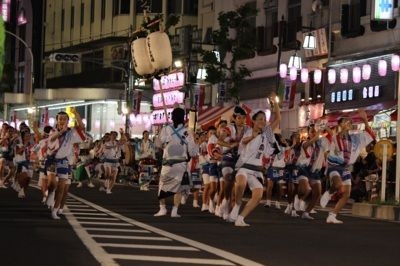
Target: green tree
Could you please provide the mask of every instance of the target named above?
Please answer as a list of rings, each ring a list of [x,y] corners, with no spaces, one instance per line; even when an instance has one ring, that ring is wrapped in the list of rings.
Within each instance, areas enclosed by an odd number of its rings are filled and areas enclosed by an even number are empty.
[[[212,36],[213,44],[218,47],[220,58],[219,62],[214,51],[204,50],[200,51],[207,73],[206,81],[212,84],[216,84],[222,82],[227,82],[228,94],[235,102],[239,102],[239,94],[240,88],[246,77],[251,77],[251,72],[243,64],[239,64],[239,60],[255,57],[256,48],[255,29],[251,22],[259,11],[250,3],[246,3],[234,11],[220,12],[218,16],[219,25],[219,29],[213,31]]]

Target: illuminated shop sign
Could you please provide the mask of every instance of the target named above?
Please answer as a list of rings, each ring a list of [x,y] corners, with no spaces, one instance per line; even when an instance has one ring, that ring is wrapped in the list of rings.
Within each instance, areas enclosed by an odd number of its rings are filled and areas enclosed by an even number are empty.
[[[373,0],[372,2],[371,15],[372,20],[391,20],[393,19],[394,9],[394,1],[392,0]]]
[[[392,102],[397,99],[397,91],[400,74],[399,71],[388,71],[384,77],[379,75],[377,71],[372,71],[370,79],[362,78],[358,83],[352,82],[353,77],[349,76],[349,82],[345,84],[338,82],[331,84],[326,81],[324,83],[324,96],[325,110],[334,111],[338,111],[348,109],[366,108],[371,109],[377,108],[384,103]],[[350,69],[368,63],[373,70],[377,70],[379,67],[379,61],[383,58],[387,57],[383,56],[381,57],[365,58],[353,63],[347,62],[344,64],[338,64],[333,66],[337,73],[344,68]],[[348,72],[351,76],[351,71]],[[389,60],[390,56],[386,59]]]
[[[370,86],[366,87],[363,88],[362,97],[364,99],[372,98],[376,98],[380,96],[380,86],[378,85],[374,86]]]
[[[352,89],[347,89],[336,91],[331,92],[330,95],[331,95],[330,102],[333,103],[347,102],[355,100],[367,99],[371,99],[380,97],[381,93],[380,94],[381,90],[379,85],[374,85],[376,86],[365,86],[361,89],[362,88]],[[359,97],[356,96],[355,90],[361,92]]]
[[[1,10],[1,15],[3,19],[3,21],[8,22],[9,22],[10,18],[10,10],[11,0],[3,0],[0,6]]]
[[[175,104],[176,103],[180,104],[183,103],[184,99],[184,93],[179,91],[172,91],[168,92],[165,92],[163,93],[164,97],[164,101],[166,106],[171,106]],[[163,107],[163,100],[161,92],[153,95],[153,106],[156,108]]]
[[[334,92],[331,93],[331,101],[332,103],[339,102],[343,102],[350,101],[354,100],[354,93],[353,89],[347,89],[349,90],[345,90]]]
[[[151,120],[152,124],[156,124],[159,125],[167,123],[167,116],[168,118],[168,122],[172,121],[171,120],[171,114],[173,110],[173,108],[168,108],[165,114],[165,110],[163,109],[153,111],[151,116]]]
[[[162,76],[160,82],[161,80],[162,89],[165,90],[170,90],[176,88],[178,89],[179,88],[183,86],[184,86],[184,73],[182,72],[176,72],[178,73],[174,73],[164,76]],[[155,79],[153,79],[153,87],[154,91],[160,91],[160,87],[159,80]]]

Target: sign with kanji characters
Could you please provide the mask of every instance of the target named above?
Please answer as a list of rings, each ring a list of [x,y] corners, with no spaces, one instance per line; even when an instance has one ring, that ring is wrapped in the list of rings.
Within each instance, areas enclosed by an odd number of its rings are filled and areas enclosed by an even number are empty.
[[[168,116],[168,121],[171,121],[171,114],[173,110],[173,108],[168,108],[165,114],[165,110],[164,109],[156,110],[153,111],[151,116],[151,120],[152,124],[159,125],[167,123],[167,118]],[[166,115],[167,112],[167,117]]]
[[[179,91],[168,91],[170,92],[165,92],[163,93],[164,97],[164,104],[163,102],[162,95],[161,93],[157,93],[153,95],[153,105],[155,108],[159,108],[165,106],[172,106],[176,103],[180,104],[183,103],[184,99],[184,93]]]
[[[174,73],[164,76],[161,77],[161,85],[163,90],[170,90],[175,88],[178,89],[183,86],[184,86],[185,82],[185,76],[183,72],[176,72],[178,73]],[[153,87],[154,91],[160,91],[160,84],[159,80],[155,79],[153,79]]]

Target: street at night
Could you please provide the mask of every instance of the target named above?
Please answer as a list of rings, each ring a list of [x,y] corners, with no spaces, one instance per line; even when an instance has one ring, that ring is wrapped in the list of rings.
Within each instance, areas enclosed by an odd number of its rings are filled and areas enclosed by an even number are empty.
[[[400,266],[400,158],[398,108],[400,104],[400,0],[93,0],[0,0],[0,266],[229,265],[259,266]]]
[[[50,211],[40,203],[40,192],[32,186],[26,199],[18,199],[12,189],[0,190],[0,226],[2,258],[2,265],[52,265],[56,262],[60,265],[211,265],[362,265],[397,265],[400,258],[396,245],[400,232],[399,223],[343,216],[344,225],[325,224],[326,211],[318,211],[313,221],[290,217],[273,208],[264,208],[261,204],[247,220],[252,225],[247,228],[236,227],[208,213],[192,208],[190,199],[180,210],[181,218],[161,217],[152,217],[158,207],[155,190],[140,191],[135,187],[118,185],[110,196],[95,189],[72,187],[64,217],[60,220],[51,220]]]

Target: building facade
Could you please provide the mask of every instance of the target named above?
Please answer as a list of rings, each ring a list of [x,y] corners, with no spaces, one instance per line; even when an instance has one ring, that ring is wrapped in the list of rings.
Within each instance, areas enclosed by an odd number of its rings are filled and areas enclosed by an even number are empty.
[[[130,72],[131,50],[130,43],[134,32],[140,28],[143,22],[145,8],[150,9],[149,18],[161,13],[165,17],[172,13],[180,16],[180,20],[176,27],[197,23],[197,1],[171,1],[163,0],[143,1],[121,0],[69,0],[63,1],[49,0],[43,2],[43,55],[35,57],[42,63],[43,75],[43,81],[40,87],[36,87],[34,94],[34,99],[37,117],[48,117],[51,123],[57,111],[64,110],[69,106],[76,106],[82,115],[86,118],[85,122],[89,132],[96,138],[108,131],[123,128],[128,124],[133,136],[141,136],[142,131],[151,129],[150,117],[151,109],[151,85],[144,86],[140,115],[129,115],[127,119],[123,113],[127,88],[135,87],[135,80]],[[26,117],[27,106],[14,106],[10,111],[22,120]],[[76,56],[80,59],[74,63],[66,56]],[[36,37],[36,27],[32,35]]]
[[[371,14],[374,3],[380,1],[354,0],[347,1],[311,0],[293,0],[223,1],[201,0],[199,4],[199,29],[218,28],[218,13],[236,9],[246,3],[252,3],[258,10],[258,14],[254,21],[253,31],[257,41],[257,52],[255,57],[240,61],[253,73],[241,90],[240,100],[253,108],[268,108],[267,95],[272,91],[279,91],[280,85],[277,78],[280,63],[289,63],[289,59],[296,51],[303,61],[303,68],[307,68],[309,75],[308,81],[304,83],[300,81],[300,72],[295,82],[291,81],[288,91],[295,89],[294,103],[291,108],[283,107],[282,132],[287,135],[301,127],[306,125],[310,119],[315,119],[327,113],[323,106],[330,98],[325,92],[334,85],[338,90],[344,90],[350,86],[355,86],[351,83],[352,73],[349,77],[349,83],[339,85],[340,65],[356,60],[361,60],[356,63],[361,64],[362,60],[369,61],[377,57],[385,58],[389,65],[390,55],[398,53],[399,22],[398,1],[388,1],[388,5],[393,9],[393,17],[390,21],[373,20]],[[380,99],[388,103],[376,108],[390,108],[397,96],[397,88],[398,84],[397,80],[384,89],[391,90],[390,96]],[[310,31],[317,39],[317,48],[312,50],[306,50],[302,48],[304,38]],[[327,71],[332,68],[336,69],[338,77],[335,85],[328,83]],[[369,101],[358,101],[357,107],[347,103],[347,108],[353,108],[366,107],[371,105]],[[314,70],[322,70],[322,81],[317,84],[313,79]],[[373,64],[372,72],[378,73],[377,64]],[[398,73],[394,72],[392,76],[396,78]],[[377,75],[373,77],[385,78]],[[344,105],[335,105],[340,108]],[[332,108],[328,111],[337,111]]]
[[[315,0],[205,0],[191,1],[151,0],[143,1],[121,0],[47,0],[42,4],[43,22],[38,28],[27,25],[26,31],[36,38],[26,37],[27,43],[37,40],[36,36],[43,36],[43,52],[35,52],[35,69],[43,69],[41,77],[35,79],[34,99],[37,106],[43,109],[46,105],[49,115],[71,104],[78,105],[87,120],[87,127],[99,136],[111,127],[122,127],[127,120],[118,110],[120,99],[124,100],[126,88],[133,80],[129,81],[130,41],[133,32],[140,28],[144,15],[143,9],[147,5],[151,11],[150,16],[161,13],[165,16],[173,13],[181,16],[179,23],[169,31],[175,58],[187,59],[186,81],[197,82],[194,76],[201,62],[197,54],[192,53],[193,45],[203,45],[204,50],[218,48],[209,45],[211,32],[219,27],[217,14],[235,9],[248,2],[258,9],[258,15],[251,20],[254,39],[257,45],[255,56],[241,61],[252,73],[243,86],[239,95],[242,102],[253,108],[268,108],[267,97],[270,92],[285,88],[280,101],[288,101],[283,109],[282,132],[286,135],[325,113],[339,110],[323,107],[331,105],[332,93],[347,91],[352,86],[360,86],[351,81],[353,68],[371,62],[372,72],[377,73],[379,59],[385,59],[390,68],[390,57],[398,53],[399,27],[398,1],[385,1],[394,16],[388,20],[373,20],[371,13],[378,1],[357,0],[343,1]],[[295,51],[303,59],[303,66],[309,73],[307,82],[300,82],[300,76],[294,81],[285,81],[278,77],[280,63],[287,63]],[[377,97],[374,101],[384,101],[388,103],[371,108],[389,108],[397,98],[397,71],[389,74],[393,81],[384,89],[391,91],[382,98]],[[22,77],[29,77],[29,56],[25,54],[25,60],[15,59],[22,71],[16,71],[16,78],[21,85]],[[80,63],[68,63],[62,60],[56,61],[48,59],[55,54],[68,54],[79,55]],[[304,37],[311,32],[317,39],[317,48],[312,50],[302,49]],[[143,101],[150,103],[141,112],[150,113],[151,89],[147,88],[150,94],[143,93]],[[345,104],[347,109],[371,106],[370,101],[357,101],[357,105]],[[215,105],[217,88],[213,87],[209,94],[207,105]],[[342,68],[348,68],[348,83],[340,83],[339,75]],[[333,68],[337,76],[335,83],[328,83],[328,72]],[[322,70],[322,82],[315,82],[313,78],[315,70]],[[28,85],[14,88],[14,97],[18,91],[29,94]],[[149,117],[139,119],[135,116],[128,120],[148,123]],[[13,107],[8,112],[26,112],[21,108]],[[359,90],[373,86],[367,80]],[[385,76],[374,75],[374,84]],[[27,8],[29,1],[17,1]],[[28,17],[38,18],[27,11]],[[108,121],[116,121],[111,126]]]

